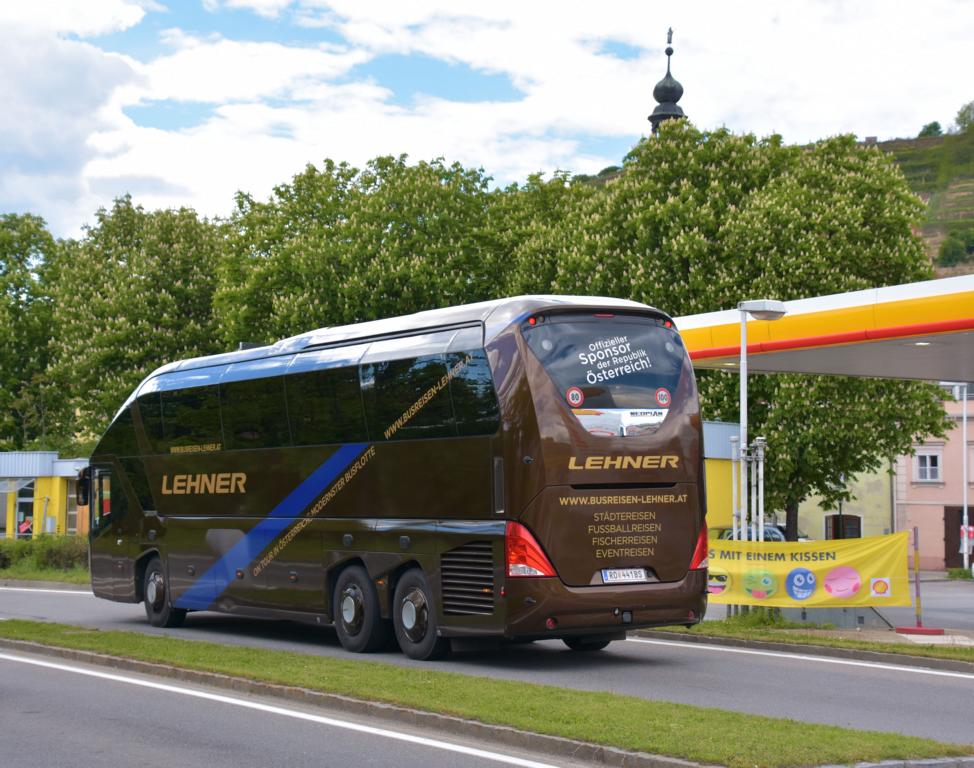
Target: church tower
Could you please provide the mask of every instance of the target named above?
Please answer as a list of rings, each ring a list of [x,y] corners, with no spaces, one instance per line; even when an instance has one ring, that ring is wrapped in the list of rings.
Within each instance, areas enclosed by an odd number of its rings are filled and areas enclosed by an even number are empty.
[[[673,31],[671,27],[668,31],[666,52],[667,58],[667,69],[665,77],[657,83],[653,91],[654,98],[658,104],[648,118],[652,125],[652,132],[656,135],[660,123],[669,119],[685,118],[683,110],[677,103],[683,95],[683,87],[672,75],[670,69],[670,58],[673,54],[672,41]]]

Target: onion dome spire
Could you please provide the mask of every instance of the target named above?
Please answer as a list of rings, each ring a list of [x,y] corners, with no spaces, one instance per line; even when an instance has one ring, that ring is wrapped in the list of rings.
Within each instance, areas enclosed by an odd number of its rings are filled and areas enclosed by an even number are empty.
[[[683,111],[677,104],[683,94],[683,86],[671,75],[670,66],[670,58],[673,54],[672,41],[673,29],[669,28],[667,38],[667,46],[665,50],[667,57],[667,69],[665,77],[657,83],[653,91],[654,98],[658,103],[653,112],[648,118],[652,125],[652,130],[654,134],[658,131],[659,124],[666,120],[686,117]]]

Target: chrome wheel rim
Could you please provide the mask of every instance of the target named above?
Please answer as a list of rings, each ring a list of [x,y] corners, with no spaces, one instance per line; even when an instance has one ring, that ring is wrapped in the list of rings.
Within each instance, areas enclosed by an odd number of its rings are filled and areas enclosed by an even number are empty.
[[[343,625],[348,634],[355,635],[361,630],[364,616],[363,597],[361,589],[356,584],[349,584],[342,592],[340,605]]]
[[[153,610],[157,610],[161,609],[163,603],[165,591],[163,579],[160,573],[156,572],[151,575],[147,585],[146,594],[146,599]]]
[[[409,640],[415,643],[421,642],[427,634],[429,623],[429,609],[426,597],[421,590],[413,587],[403,598],[400,608],[400,621],[406,636]]]

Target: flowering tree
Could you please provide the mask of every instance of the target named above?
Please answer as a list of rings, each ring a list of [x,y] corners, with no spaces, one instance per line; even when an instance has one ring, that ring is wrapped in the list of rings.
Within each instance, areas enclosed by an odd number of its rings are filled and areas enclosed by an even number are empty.
[[[437,161],[409,166],[404,156],[375,158],[363,171],[326,161],[322,169],[310,166],[289,183],[277,187],[269,202],[262,203],[242,194],[229,225],[231,233],[222,267],[216,304],[224,337],[229,343],[244,340],[267,341],[319,327],[361,321],[496,296],[500,264],[487,221],[492,198],[484,173]]]
[[[19,450],[44,439],[50,426],[49,403],[52,394],[44,383],[44,372],[48,363],[51,304],[47,293],[52,261],[56,246],[42,219],[32,215],[0,214],[0,448]]]
[[[58,275],[53,287],[54,358],[48,376],[65,395],[66,409],[61,418],[63,431],[82,443],[98,436],[132,389],[154,368],[171,360],[221,351],[212,318],[212,297],[216,282],[216,264],[220,242],[219,229],[187,209],[146,212],[127,197],[116,200],[111,210],[98,210],[96,225],[87,229],[80,240],[66,242],[58,261]]]

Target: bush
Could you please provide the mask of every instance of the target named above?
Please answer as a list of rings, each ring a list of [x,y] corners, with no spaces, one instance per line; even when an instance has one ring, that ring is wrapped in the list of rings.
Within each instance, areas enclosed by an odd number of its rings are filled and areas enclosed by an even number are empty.
[[[1,567],[9,567],[32,557],[33,549],[32,540],[14,540],[0,539],[0,562],[6,562]]]
[[[87,540],[83,537],[73,536],[55,536],[43,535],[34,539],[34,557],[37,567],[67,570],[77,567],[86,567],[88,560]]]
[[[87,542],[85,537],[40,535],[32,539],[12,540],[0,540],[0,568],[8,568],[21,562],[30,567],[62,570],[70,570],[77,567],[87,568],[88,558]]]
[[[967,262],[974,258],[974,227],[966,230],[956,230],[950,233],[941,245],[938,258],[938,263],[943,266],[951,266]]]

